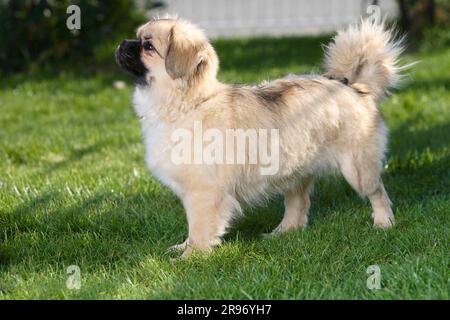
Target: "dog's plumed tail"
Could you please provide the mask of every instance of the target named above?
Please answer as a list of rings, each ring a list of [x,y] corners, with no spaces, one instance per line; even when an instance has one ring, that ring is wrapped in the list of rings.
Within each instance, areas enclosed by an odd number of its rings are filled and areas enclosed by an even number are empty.
[[[372,95],[377,100],[381,98],[388,92],[388,88],[396,86],[401,76],[400,72],[404,67],[399,66],[398,59],[403,50],[403,37],[398,37],[396,32],[385,28],[385,22],[376,22],[366,19],[357,24],[350,26],[346,29],[338,32],[330,44],[326,46],[325,59],[325,64],[328,77],[348,82],[348,84],[353,86]]]

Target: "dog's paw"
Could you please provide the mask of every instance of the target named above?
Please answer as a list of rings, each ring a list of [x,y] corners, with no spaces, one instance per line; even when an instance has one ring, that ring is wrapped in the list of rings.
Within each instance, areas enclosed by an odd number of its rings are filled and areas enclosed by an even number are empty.
[[[282,226],[280,223],[275,229],[268,233],[264,233],[260,236],[264,239],[270,239],[275,237],[283,233]]]
[[[167,249],[168,252],[181,252],[186,250],[188,241],[187,238],[183,243],[177,244],[172,246]]]
[[[393,215],[388,215],[380,217],[375,216],[374,221],[374,227],[377,228],[384,229],[388,229],[394,226],[395,224],[395,220]]]
[[[290,225],[287,226],[281,223],[281,224],[276,227],[272,232],[262,234],[262,238],[265,239],[270,239],[278,236],[286,232],[287,232],[299,229],[303,229],[306,227],[306,223],[302,224]]]
[[[180,257],[173,260],[174,261],[184,260],[189,258],[194,254],[200,256],[207,256],[212,252],[214,248],[221,245],[221,239],[215,239],[211,241],[204,245],[195,245],[191,243],[190,244],[188,239],[182,243],[168,248],[168,252],[182,252],[182,255]]]
[[[188,259],[192,257],[203,258],[207,258],[213,251],[213,247],[195,247],[187,244],[186,248],[182,254],[179,259],[184,260]]]

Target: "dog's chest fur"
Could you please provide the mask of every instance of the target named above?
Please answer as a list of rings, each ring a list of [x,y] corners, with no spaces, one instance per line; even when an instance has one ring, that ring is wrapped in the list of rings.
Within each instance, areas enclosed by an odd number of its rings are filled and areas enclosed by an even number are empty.
[[[144,141],[145,149],[145,160],[147,165],[154,175],[164,184],[170,188],[179,195],[182,193],[181,187],[177,182],[175,177],[176,173],[170,159],[170,152],[171,148],[170,139],[171,126],[161,119],[156,110],[156,102],[150,90],[142,89],[137,87],[134,94],[133,101],[134,107],[141,124],[141,129]]]

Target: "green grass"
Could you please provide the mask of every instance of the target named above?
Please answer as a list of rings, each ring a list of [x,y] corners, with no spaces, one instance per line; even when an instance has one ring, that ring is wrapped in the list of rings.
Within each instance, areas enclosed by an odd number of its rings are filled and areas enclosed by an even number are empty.
[[[283,213],[282,199],[275,199],[266,206],[246,210],[247,215],[235,223],[224,244],[207,257],[198,257],[174,263],[165,251],[169,246],[184,240],[188,230],[183,210],[176,197],[153,178],[144,165],[140,128],[131,106],[131,82],[125,90],[116,90],[111,83],[116,79],[127,79],[123,74],[110,72],[94,76],[83,70],[52,75],[20,75],[1,80],[0,96],[0,299],[62,299],[123,298],[129,299],[198,298],[379,299],[449,298],[448,275],[450,192],[450,73],[450,48],[407,56],[405,61],[422,60],[413,69],[404,87],[383,103],[382,108],[391,131],[391,141],[384,181],[394,205],[397,223],[394,229],[386,231],[372,229],[370,204],[360,199],[339,177],[323,178],[317,184],[312,198],[311,223],[306,230],[292,232],[270,240],[260,240],[260,234],[276,226]],[[254,82],[287,74],[319,70],[322,52],[319,44],[327,38],[293,38],[220,41],[215,44],[221,59],[221,79],[232,82]],[[78,265],[81,269],[81,290],[66,289],[66,270],[69,265]],[[377,264],[381,270],[381,289],[372,291],[366,287],[366,268]]]

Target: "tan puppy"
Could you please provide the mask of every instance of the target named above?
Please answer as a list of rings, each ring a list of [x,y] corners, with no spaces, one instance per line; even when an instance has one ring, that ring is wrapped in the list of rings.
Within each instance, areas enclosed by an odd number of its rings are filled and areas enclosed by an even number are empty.
[[[393,41],[392,32],[384,29],[383,25],[365,21],[337,34],[326,50],[326,75],[300,76],[295,75],[255,86],[238,86],[221,83],[216,77],[218,70],[218,58],[213,48],[201,30],[189,22],[178,19],[161,19],[151,21],[139,28],[136,40],[125,40],[115,53],[118,64],[137,78],[137,84],[134,96],[134,105],[141,122],[146,151],[146,161],[153,174],[179,196],[186,211],[189,228],[188,240],[174,248],[184,250],[184,256],[190,255],[192,249],[207,250],[219,243],[233,216],[240,211],[240,202],[253,203],[279,193],[285,194],[285,214],[280,224],[272,233],[279,233],[305,226],[308,220],[308,212],[310,205],[309,193],[315,176],[331,168],[338,168],[352,187],[362,196],[369,198],[373,209],[374,226],[385,228],[392,226],[394,221],[389,199],[380,177],[387,140],[387,129],[376,105],[390,86],[394,85],[398,77],[397,59],[402,50],[398,42]],[[254,155],[250,149],[245,149],[245,163],[232,163],[220,161],[195,161],[195,150],[188,150],[188,162],[174,162],[175,132],[194,133],[199,122],[203,131],[210,129],[226,135],[227,130],[276,130],[278,137],[271,136],[267,149],[279,160],[275,172],[262,174],[262,161],[250,162]],[[238,152],[239,146],[231,146],[231,152]],[[208,144],[207,139],[201,142],[203,148]],[[188,134],[188,140],[196,139]]]

